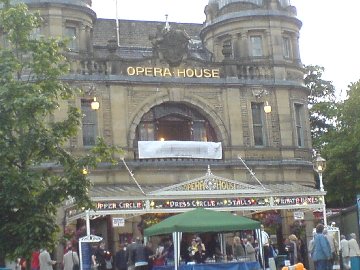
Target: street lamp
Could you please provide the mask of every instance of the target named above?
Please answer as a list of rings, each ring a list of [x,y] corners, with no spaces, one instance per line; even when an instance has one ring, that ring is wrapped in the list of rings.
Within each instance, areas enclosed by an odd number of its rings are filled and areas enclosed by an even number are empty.
[[[325,171],[326,167],[326,160],[319,155],[321,154],[317,154],[317,156],[314,160],[313,162],[313,166],[314,170],[318,173],[319,177],[320,185],[320,191],[324,191],[324,187],[322,177],[322,173]]]
[[[271,104],[270,106],[267,100],[264,107],[264,111],[267,115],[268,114],[272,112],[272,109]]]
[[[94,97],[92,102],[91,103],[91,109],[97,111],[98,110],[100,105],[96,98],[97,97]]]
[[[324,192],[324,187],[323,182],[322,175],[326,168],[326,160],[319,155],[321,154],[317,154],[317,157],[314,159],[313,164],[313,168],[318,174],[319,175],[320,191]],[[323,195],[323,214],[324,226],[327,226],[326,206],[325,202],[325,198]]]
[[[263,108],[265,113],[266,125],[267,131],[266,129],[268,144],[269,147],[271,143],[270,127],[269,120],[269,115],[272,111],[272,109],[271,104],[270,106],[267,100]]]

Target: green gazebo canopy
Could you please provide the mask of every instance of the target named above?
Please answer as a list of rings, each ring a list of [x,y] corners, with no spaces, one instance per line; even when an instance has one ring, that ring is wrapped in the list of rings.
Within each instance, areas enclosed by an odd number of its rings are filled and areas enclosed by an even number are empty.
[[[144,234],[146,236],[169,234],[175,232],[190,232],[194,233],[199,232],[224,232],[242,230],[248,230],[259,229],[261,224],[257,221],[244,217],[234,215],[228,212],[222,212],[200,208],[193,210],[169,217],[161,222],[145,229]]]

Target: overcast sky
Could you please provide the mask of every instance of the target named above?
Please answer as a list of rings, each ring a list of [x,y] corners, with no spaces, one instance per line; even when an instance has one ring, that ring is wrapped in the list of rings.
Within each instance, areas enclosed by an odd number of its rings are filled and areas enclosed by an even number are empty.
[[[303,26],[300,32],[300,49],[302,61],[305,65],[319,65],[325,68],[324,79],[333,81],[337,91],[346,90],[349,83],[354,82],[360,79],[360,41],[359,22],[360,0],[344,0],[340,1],[332,0],[291,0],[292,5],[297,6],[298,18],[303,22]],[[168,14],[169,21],[176,22],[186,22],[203,23],[205,20],[204,9],[209,0],[118,0],[118,18],[123,19],[161,21],[165,21],[165,14]],[[99,18],[116,18],[116,0],[93,0],[93,8],[96,12]]]

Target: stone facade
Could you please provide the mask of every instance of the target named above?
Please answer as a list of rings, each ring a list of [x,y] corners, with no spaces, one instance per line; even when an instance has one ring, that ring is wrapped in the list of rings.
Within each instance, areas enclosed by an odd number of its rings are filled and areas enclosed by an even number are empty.
[[[285,184],[294,183],[311,187],[315,186],[311,161],[312,150],[307,102],[309,91],[303,84],[304,69],[299,56],[299,33],[302,23],[296,18],[296,9],[283,1],[273,0],[223,1],[211,0],[205,8],[206,20],[203,24],[194,24],[119,20],[118,34],[115,20],[96,18],[96,14],[91,10],[91,1],[27,1],[29,7],[40,11],[45,20],[41,33],[45,35],[69,37],[69,31],[75,35],[67,55],[71,63],[71,73],[64,79],[83,90],[83,94],[63,106],[55,118],[63,118],[68,104],[75,104],[81,109],[81,99],[91,99],[96,96],[101,108],[96,112],[96,132],[111,144],[121,146],[126,152],[125,159],[140,185],[157,187],[177,184],[203,175],[209,164],[215,175],[250,184],[256,184],[248,171],[238,159],[239,154],[263,184]],[[162,127],[170,135],[171,117],[187,129],[185,122],[192,126],[177,139],[192,140],[196,122],[194,115],[199,115],[199,123],[206,122],[207,138],[222,144],[223,158],[219,160],[203,159],[169,158],[143,160],[138,158],[137,142],[144,132],[159,132]],[[103,166],[90,174],[95,186],[108,186],[135,185],[132,178],[121,162],[118,166],[111,168]],[[69,142],[69,148],[75,152],[86,152],[89,146],[84,146],[82,131],[78,136]],[[156,118],[156,109],[168,111],[164,127],[157,126],[164,118]],[[155,130],[145,130],[146,118],[151,112],[154,116],[151,120]],[[134,224],[123,229],[130,233],[134,232]],[[265,113],[263,109],[267,104],[271,106],[271,113]],[[154,141],[161,136],[155,134]]]

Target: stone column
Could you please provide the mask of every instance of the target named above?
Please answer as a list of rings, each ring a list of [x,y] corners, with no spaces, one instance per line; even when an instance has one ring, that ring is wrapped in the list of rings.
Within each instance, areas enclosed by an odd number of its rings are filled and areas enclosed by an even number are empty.
[[[304,217],[305,227],[306,239],[306,243],[304,243],[306,246],[306,250],[308,251],[308,245],[310,241],[313,237],[314,221],[313,211],[306,211]],[[314,266],[313,262],[309,256],[309,251],[307,255],[306,261],[307,259],[308,270],[314,270]]]
[[[86,51],[87,49],[87,43],[86,28],[87,28],[85,24],[84,25],[83,23],[79,25],[79,44],[78,42],[79,47],[79,51],[82,52]]]
[[[247,33],[246,32],[244,33],[239,33],[240,37],[240,57],[247,57],[249,56],[248,39]]]
[[[299,35],[298,33],[291,36],[291,38],[292,51],[292,55],[294,59],[295,60],[296,60],[300,61],[300,57],[299,42]]]

